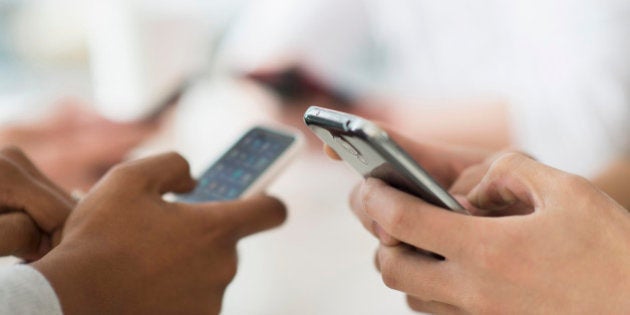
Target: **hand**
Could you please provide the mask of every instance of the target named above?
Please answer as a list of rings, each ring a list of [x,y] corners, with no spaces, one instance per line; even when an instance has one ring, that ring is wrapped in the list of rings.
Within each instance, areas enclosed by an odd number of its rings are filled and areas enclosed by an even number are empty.
[[[514,314],[529,313],[542,314],[577,313],[630,314],[630,214],[611,199],[585,180],[540,164],[520,154],[510,153],[498,157],[480,182],[467,197],[469,206],[483,209],[499,217],[469,216],[443,210],[392,188],[377,180],[368,180],[353,197],[355,210],[363,213],[379,224],[386,233],[410,245],[380,246],[377,259],[385,284],[408,294],[411,307],[418,311],[448,314],[472,313],[491,314]],[[413,247],[437,253],[445,257],[444,262],[419,253]]]
[[[39,259],[59,243],[63,226],[75,203],[69,195],[45,177],[17,147],[6,147],[0,150],[0,256],[14,255],[27,261],[33,261]]]
[[[449,188],[449,192],[455,195],[465,195],[481,178],[487,168],[488,162],[484,163],[491,154],[484,150],[451,145],[439,143],[423,142],[414,141],[389,128],[384,127],[389,135],[413,158],[439,182],[442,187]],[[382,242],[389,245],[395,245],[400,242],[386,233],[370,218],[360,211],[354,211],[364,227],[374,235],[379,237]],[[324,146],[324,152],[333,159],[340,160],[339,156],[329,146]],[[359,205],[355,205],[351,199],[351,209],[359,209]],[[356,194],[361,185],[357,185],[353,194]],[[462,177],[463,172],[469,176]]]
[[[157,131],[159,125],[155,122],[118,123],[107,120],[88,107],[74,102],[65,102],[62,106],[58,107],[43,119],[5,127],[0,132],[0,143],[16,145],[24,150],[42,170],[47,175],[57,183],[69,191],[76,189],[88,190],[110,167],[122,161],[131,150]]]
[[[196,182],[190,177],[188,163],[178,154],[166,154],[160,156],[123,164],[112,169],[79,204],[67,221],[62,242],[44,258],[33,264],[50,282],[58,295],[65,314],[215,314],[219,312],[224,290],[236,273],[237,263],[236,244],[242,237],[280,225],[286,217],[285,208],[278,200],[263,196],[241,201],[198,204],[168,203],[161,198],[165,192],[187,192],[194,188]]]

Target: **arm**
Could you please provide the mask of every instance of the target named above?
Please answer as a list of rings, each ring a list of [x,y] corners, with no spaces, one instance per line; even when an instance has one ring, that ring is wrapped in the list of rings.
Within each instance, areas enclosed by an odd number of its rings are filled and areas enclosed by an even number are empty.
[[[201,204],[172,203],[164,201],[162,195],[168,192],[184,193],[193,189],[196,183],[190,176],[188,163],[178,154],[165,154],[151,158],[125,163],[112,169],[79,204],[68,218],[61,243],[47,255],[31,265],[46,277],[59,297],[64,314],[217,314],[221,308],[223,293],[235,274],[237,267],[236,245],[240,238],[280,225],[287,215],[284,206],[276,199],[264,196],[229,202],[213,202]]]

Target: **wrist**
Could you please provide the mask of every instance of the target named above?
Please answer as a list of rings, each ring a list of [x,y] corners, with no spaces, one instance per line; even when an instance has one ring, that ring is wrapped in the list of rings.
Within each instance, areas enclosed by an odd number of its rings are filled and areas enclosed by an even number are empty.
[[[40,260],[31,264],[31,266],[41,273],[48,281],[55,292],[65,315],[82,314],[98,313],[98,304],[103,302],[99,300],[98,288],[98,283],[96,277],[97,273],[89,270],[90,260],[83,257],[78,257],[71,252],[65,252],[62,250],[54,250]]]

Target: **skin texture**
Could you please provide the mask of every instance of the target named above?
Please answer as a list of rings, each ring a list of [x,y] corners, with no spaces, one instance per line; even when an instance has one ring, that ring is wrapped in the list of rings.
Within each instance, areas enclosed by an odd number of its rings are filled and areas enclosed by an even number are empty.
[[[286,218],[286,209],[277,199],[265,196],[230,202],[195,204],[170,203],[163,200],[162,195],[167,192],[188,192],[196,185],[189,173],[189,166],[181,156],[171,153],[115,166],[77,206],[66,222],[62,242],[45,257],[33,264],[50,282],[58,295],[65,314],[217,314],[220,310],[224,290],[235,275],[237,267],[236,245],[239,239],[251,234],[280,225]]]
[[[471,161],[470,157],[447,150],[426,151],[422,154],[413,154],[417,147],[427,147],[423,144],[401,143],[414,157],[454,193],[460,194],[460,200],[474,216],[445,211],[392,188],[378,180],[368,179],[352,192],[351,206],[365,227],[382,241],[376,255],[376,263],[387,286],[407,294],[409,306],[418,311],[440,314],[471,314],[584,313],[627,314],[630,309],[630,216],[626,210],[586,180],[540,164],[522,154],[510,152],[478,159],[476,163],[463,163],[464,168],[448,168],[454,163],[428,164],[423,161],[439,160],[448,161],[458,158]],[[417,248],[441,254],[446,260],[438,260],[421,253]],[[455,178],[443,175],[456,174]]]
[[[19,146],[39,166],[43,173],[68,191],[79,189],[86,191],[114,165],[124,160],[129,152],[156,132],[161,124],[159,120],[144,121],[129,123],[118,123],[107,120],[85,105],[73,100],[64,100],[42,119],[28,121],[23,123],[4,126],[0,131],[0,144]]]
[[[44,176],[18,148],[9,146],[0,150],[0,256],[14,255],[27,261],[33,261],[39,259],[60,241],[63,224],[75,205],[75,201],[64,191]]]
[[[614,161],[608,164],[603,171],[598,174],[593,180],[594,183],[614,199],[627,209],[630,209],[630,156],[625,156]]]

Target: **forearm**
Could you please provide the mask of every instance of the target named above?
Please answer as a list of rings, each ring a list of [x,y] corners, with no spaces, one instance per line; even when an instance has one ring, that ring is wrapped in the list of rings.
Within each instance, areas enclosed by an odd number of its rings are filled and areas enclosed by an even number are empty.
[[[625,209],[630,209],[630,157],[624,157],[626,158],[621,158],[611,163],[601,172],[593,178],[593,182],[601,189],[622,205]]]

